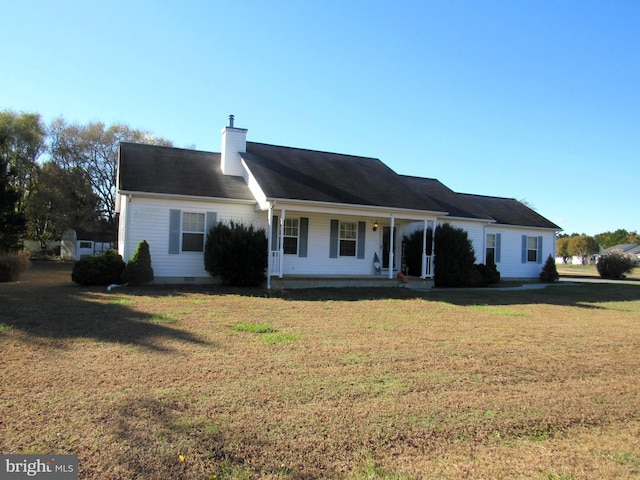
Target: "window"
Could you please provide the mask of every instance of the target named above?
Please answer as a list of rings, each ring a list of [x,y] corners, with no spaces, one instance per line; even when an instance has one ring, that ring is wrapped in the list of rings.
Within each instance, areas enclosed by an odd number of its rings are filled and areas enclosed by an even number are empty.
[[[487,234],[486,247],[486,264],[495,263],[496,261],[496,234]]]
[[[357,222],[340,222],[339,239],[339,252],[340,256],[356,256],[357,232]]]
[[[284,254],[294,254],[294,255],[298,253],[299,227],[299,219],[295,218],[288,219],[287,217],[284,221],[283,242],[283,248]]]
[[[191,251],[202,252],[204,249],[205,213],[198,213],[184,212],[182,220],[182,251]]]
[[[527,262],[538,262],[538,237],[527,237]]]
[[[80,241],[79,244],[79,248],[84,249],[89,249],[93,248],[93,246],[92,242],[88,241]]]

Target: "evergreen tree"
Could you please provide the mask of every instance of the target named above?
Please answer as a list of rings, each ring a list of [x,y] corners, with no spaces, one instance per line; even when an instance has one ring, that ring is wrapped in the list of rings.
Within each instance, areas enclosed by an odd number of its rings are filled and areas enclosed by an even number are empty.
[[[209,230],[205,246],[205,269],[213,276],[221,276],[223,284],[238,286],[259,286],[266,278],[267,258],[267,237],[264,229],[256,229],[251,225],[247,226],[232,221],[228,223],[218,223]]]
[[[146,240],[142,240],[137,246],[136,250],[124,269],[123,276],[123,281],[132,285],[142,285],[153,281],[154,277],[153,269],[151,265],[151,260],[149,246]]]
[[[559,275],[556,266],[554,258],[550,255],[549,255],[542,270],[540,274],[540,281],[547,283],[551,283],[555,282],[559,279]]]
[[[471,242],[466,231],[446,223],[436,227],[435,240],[434,283],[436,287],[466,287],[478,285],[478,278],[479,274],[475,266],[475,253]]]

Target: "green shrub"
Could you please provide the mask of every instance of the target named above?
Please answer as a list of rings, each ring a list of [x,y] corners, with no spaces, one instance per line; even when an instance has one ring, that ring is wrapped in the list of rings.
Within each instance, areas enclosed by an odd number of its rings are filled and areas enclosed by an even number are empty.
[[[123,281],[132,285],[142,285],[153,281],[154,277],[151,261],[149,246],[146,240],[142,240],[137,246],[136,250],[125,267],[122,278]]]
[[[541,272],[539,276],[541,281],[547,283],[551,283],[555,282],[559,280],[559,275],[556,266],[554,258],[550,255],[549,255]]]
[[[501,276],[494,261],[489,258],[487,264],[476,264],[475,266],[476,270],[479,274],[479,286],[485,286],[498,284],[500,282]]]
[[[86,257],[80,260],[75,263],[72,272],[72,281],[82,285],[106,285],[122,283],[122,276],[125,266],[121,256],[114,250],[112,249],[99,256]]]
[[[14,253],[5,253],[0,255],[0,282],[11,282],[19,280],[20,276],[29,268],[29,259],[27,255]]]
[[[631,254],[625,253],[620,250],[612,250],[601,255],[598,260],[596,265],[599,275],[603,278],[619,279],[624,277],[631,272],[638,262],[636,257]]]
[[[218,223],[208,231],[204,255],[205,269],[213,276],[221,276],[223,284],[237,286],[259,286],[266,278],[267,258],[267,237],[264,229],[256,229],[251,225],[247,226],[232,221],[228,223]]]
[[[480,275],[475,266],[475,253],[471,242],[466,231],[446,223],[436,227],[435,238],[434,283],[436,287],[468,287],[477,286]]]
[[[418,230],[407,236],[403,236],[404,251],[407,269],[405,273],[416,276],[421,274],[422,268],[423,243],[424,231],[422,230]],[[427,255],[432,255],[432,247],[433,231],[430,227],[427,231],[427,240],[426,245]]]

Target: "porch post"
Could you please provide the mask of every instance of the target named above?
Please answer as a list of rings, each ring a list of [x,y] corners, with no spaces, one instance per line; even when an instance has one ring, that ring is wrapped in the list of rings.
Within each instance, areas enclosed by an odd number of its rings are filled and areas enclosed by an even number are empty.
[[[285,213],[285,209],[283,208],[281,209],[280,224],[280,239],[279,262],[279,278],[283,278],[284,248],[284,229]]]
[[[426,278],[427,270],[427,250],[426,248],[428,224],[427,219],[424,220],[423,237],[422,256],[421,273],[420,278]]]
[[[269,203],[268,216],[268,225],[267,246],[268,254],[267,277],[267,289],[271,289],[271,283],[272,261],[273,263],[272,254],[272,242],[273,220],[273,206]]]
[[[394,217],[395,216],[391,215],[390,239],[389,254],[389,259],[388,263],[389,267],[388,278],[391,279],[393,278],[393,273],[394,251]]]

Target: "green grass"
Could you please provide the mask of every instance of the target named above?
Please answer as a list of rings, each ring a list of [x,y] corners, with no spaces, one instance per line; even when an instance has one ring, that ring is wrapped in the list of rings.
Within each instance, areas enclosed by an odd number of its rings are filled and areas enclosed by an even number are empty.
[[[512,309],[502,307],[486,305],[475,305],[470,307],[475,310],[487,313],[491,315],[498,316],[528,317],[532,316],[532,312]]]
[[[155,313],[151,316],[150,323],[155,324],[174,324],[178,322],[178,320],[173,314],[169,313]]]
[[[272,326],[268,324],[261,324],[245,322],[241,322],[243,323],[238,323],[233,326],[233,330],[239,332],[245,332],[259,334],[264,334],[275,333],[277,330]]]
[[[274,332],[272,333],[267,333],[261,336],[261,342],[268,344],[273,344],[292,343],[298,341],[298,336],[291,333]]]

